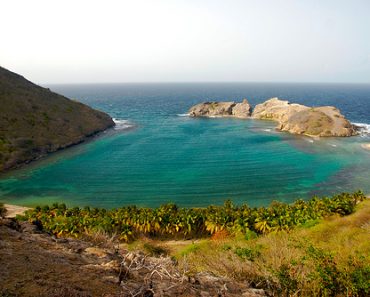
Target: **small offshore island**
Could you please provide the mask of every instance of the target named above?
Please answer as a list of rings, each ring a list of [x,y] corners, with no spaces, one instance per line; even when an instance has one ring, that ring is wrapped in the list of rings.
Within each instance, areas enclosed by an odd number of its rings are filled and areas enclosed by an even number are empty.
[[[277,130],[284,131],[294,134],[304,135],[312,137],[346,137],[358,135],[357,127],[349,122],[340,112],[338,109],[332,106],[313,107],[309,107],[299,104],[293,104],[288,101],[282,100],[275,97],[268,100],[263,103],[256,105],[252,113],[252,107],[246,98],[242,103],[228,102],[206,102],[198,104],[190,108],[189,115],[193,117],[232,117],[248,119],[272,120],[278,122]]]

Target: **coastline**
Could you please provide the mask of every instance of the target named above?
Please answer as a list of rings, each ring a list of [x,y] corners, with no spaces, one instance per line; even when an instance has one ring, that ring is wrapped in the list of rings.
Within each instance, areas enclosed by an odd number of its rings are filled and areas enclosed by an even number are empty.
[[[20,206],[22,205],[6,204],[4,202],[4,207],[7,209],[6,218],[13,218],[17,215],[22,215],[26,212],[25,211],[32,209],[32,207]],[[369,199],[370,199],[370,192],[369,194],[365,194],[366,198]]]
[[[11,167],[5,168],[3,168],[0,172],[0,176],[9,172],[13,170],[21,169],[21,168],[37,161],[45,158],[53,154],[76,146],[91,141],[96,137],[98,137],[105,132],[115,128],[115,125],[113,125],[108,127],[103,130],[96,131],[88,135],[86,135],[75,141],[62,146],[60,146],[52,150],[42,153],[41,153],[33,158],[26,160]]]

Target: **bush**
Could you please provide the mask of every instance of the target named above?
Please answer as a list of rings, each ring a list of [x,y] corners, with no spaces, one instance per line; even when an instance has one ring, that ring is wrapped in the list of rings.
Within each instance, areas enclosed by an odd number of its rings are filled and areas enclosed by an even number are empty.
[[[234,252],[235,252],[236,256],[237,254],[240,258],[245,259],[250,261],[254,261],[257,258],[261,256],[261,250],[262,246],[259,245],[254,248],[250,248],[246,247],[246,248],[237,247]]]
[[[2,203],[0,203],[0,218],[5,216],[6,212],[6,209]]]
[[[369,282],[370,276],[370,266],[363,256],[357,257],[350,256],[345,266],[338,265],[333,254],[318,248],[310,246],[307,251],[308,256],[314,260],[315,272],[311,276],[312,280],[318,280],[320,287],[320,295],[325,296],[339,296],[343,295],[352,296],[369,296],[370,290],[370,286]]]

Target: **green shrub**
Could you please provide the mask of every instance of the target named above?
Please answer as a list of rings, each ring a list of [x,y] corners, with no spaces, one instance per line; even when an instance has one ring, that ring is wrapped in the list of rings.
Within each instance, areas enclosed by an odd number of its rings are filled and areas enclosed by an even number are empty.
[[[350,256],[345,267],[338,265],[333,254],[318,248],[310,246],[307,251],[307,255],[314,260],[315,272],[311,276],[312,280],[317,279],[321,290],[319,295],[326,296],[367,296],[370,292],[370,286],[369,282],[370,276],[370,265],[363,256],[356,257]]]
[[[246,236],[244,236],[246,240],[250,240],[254,239],[258,237],[257,233],[251,230],[246,230],[245,235]]]
[[[297,279],[292,271],[292,269],[291,265],[283,264],[282,264],[277,272],[275,273],[279,281],[280,288],[279,289],[280,293],[286,293],[283,295],[287,296],[291,296],[291,293],[293,293],[297,291],[299,283]]]
[[[0,217],[4,217],[6,213],[6,209],[2,203],[0,203]]]
[[[201,247],[197,244],[194,243],[188,246],[184,249],[181,252],[181,256],[185,256],[189,254],[193,253],[199,250],[200,248]]]
[[[257,258],[261,256],[261,248],[263,248],[259,245],[254,248],[250,248],[246,247],[245,248],[237,247],[234,252],[235,252],[236,255],[243,259],[250,260],[248,261],[253,261]]]

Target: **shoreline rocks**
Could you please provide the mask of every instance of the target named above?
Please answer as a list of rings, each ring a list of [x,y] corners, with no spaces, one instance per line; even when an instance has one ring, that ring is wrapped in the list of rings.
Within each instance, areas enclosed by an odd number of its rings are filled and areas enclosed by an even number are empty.
[[[228,102],[207,102],[195,105],[189,111],[190,116],[195,117],[228,117],[247,118],[276,121],[278,124],[276,129],[294,134],[304,135],[312,137],[346,137],[359,135],[355,125],[353,125],[342,115],[338,109],[332,106],[310,107],[304,105],[292,103],[288,101],[279,99],[275,97],[255,106],[251,114],[251,106],[246,99],[242,103]]]

